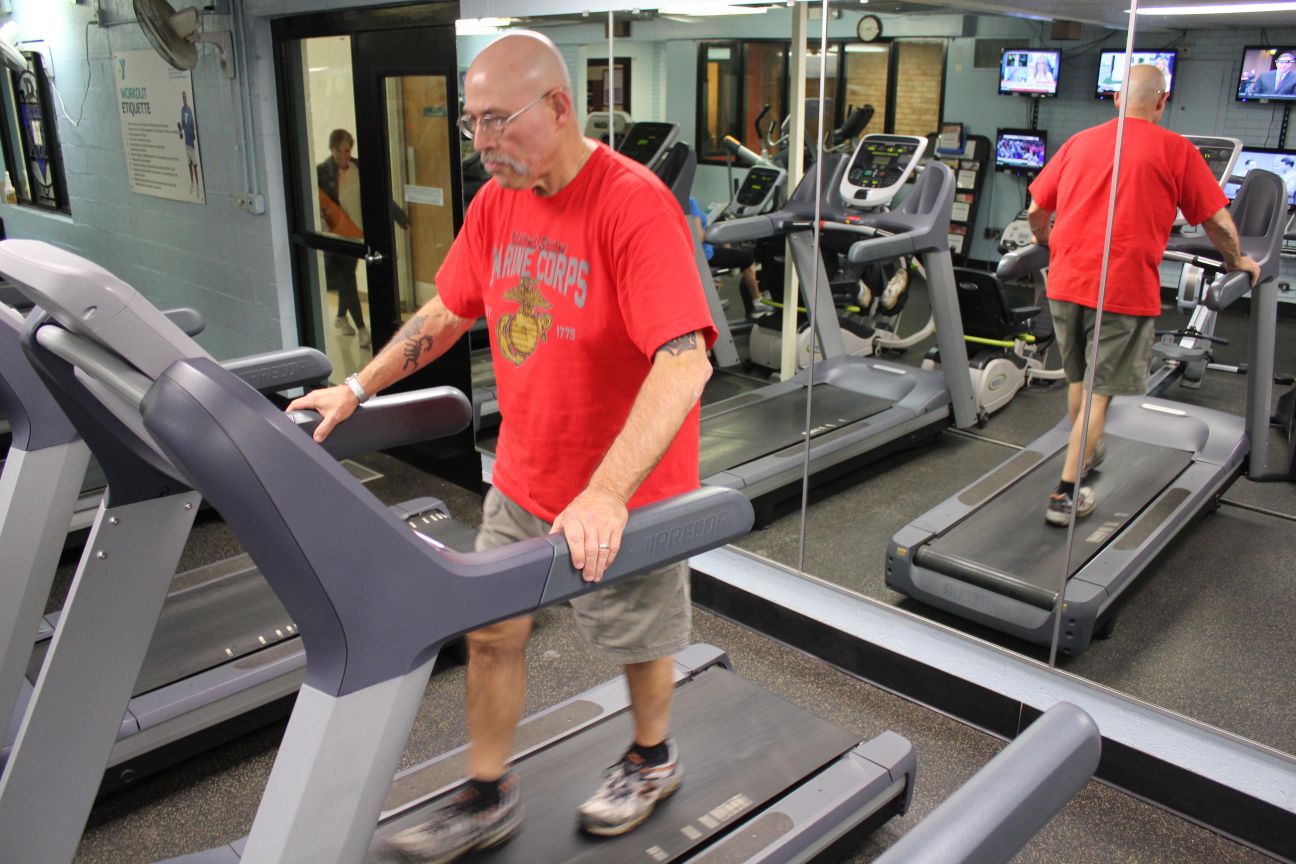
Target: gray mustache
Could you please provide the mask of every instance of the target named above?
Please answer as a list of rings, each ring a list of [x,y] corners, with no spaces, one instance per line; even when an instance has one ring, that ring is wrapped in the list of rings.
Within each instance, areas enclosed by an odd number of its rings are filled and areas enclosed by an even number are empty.
[[[526,166],[522,163],[501,154],[499,155],[483,156],[482,161],[483,166],[489,169],[495,166],[502,166],[511,170],[515,173],[522,174],[526,172]]]

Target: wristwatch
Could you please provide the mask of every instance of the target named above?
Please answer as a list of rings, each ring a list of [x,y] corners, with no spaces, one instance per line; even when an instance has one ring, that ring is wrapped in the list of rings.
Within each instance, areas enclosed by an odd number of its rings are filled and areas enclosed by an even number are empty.
[[[359,381],[357,374],[351,374],[344,379],[344,383],[352,392],[355,396],[359,404],[364,404],[371,398],[371,394],[367,393]]]

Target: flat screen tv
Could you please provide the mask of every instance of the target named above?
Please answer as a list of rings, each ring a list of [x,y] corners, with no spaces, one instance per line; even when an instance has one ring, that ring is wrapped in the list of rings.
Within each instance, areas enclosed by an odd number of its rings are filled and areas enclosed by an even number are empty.
[[[1096,96],[1101,99],[1113,96],[1118,92],[1123,82],[1124,66],[1124,52],[1120,51],[1101,51],[1096,91]],[[1173,49],[1156,51],[1136,51],[1131,54],[1130,65],[1150,64],[1159,67],[1166,79],[1166,92],[1172,94],[1177,52]]]
[[[1047,133],[1043,130],[1011,129],[1001,128],[997,130],[995,146],[995,169],[1025,175],[1033,175],[1043,168],[1047,154]]]
[[[1269,100],[1296,101],[1296,44],[1285,47],[1271,47],[1247,46],[1243,51],[1240,76],[1235,96],[1236,101]]]
[[[1252,147],[1247,146],[1239,154],[1232,176],[1242,178],[1251,170],[1260,169],[1270,171],[1282,178],[1286,186],[1288,209],[1296,207],[1296,150]],[[1240,183],[1225,183],[1223,190],[1230,201],[1236,196]]]
[[[1002,52],[1001,58],[999,92],[1003,94],[1019,94],[1037,96],[1057,96],[1061,52],[1056,50],[1008,49]]]

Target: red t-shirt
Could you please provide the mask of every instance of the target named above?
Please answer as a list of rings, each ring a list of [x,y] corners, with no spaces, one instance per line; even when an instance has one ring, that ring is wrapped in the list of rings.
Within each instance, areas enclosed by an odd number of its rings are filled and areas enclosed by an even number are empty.
[[[1147,120],[1127,117],[1122,145],[1116,207],[1104,308],[1115,313],[1156,317],[1161,311],[1159,267],[1178,208],[1190,224],[1199,224],[1227,205],[1227,200],[1202,156],[1188,139]],[[1072,135],[1029,187],[1036,204],[1057,214],[1049,241],[1048,297],[1096,309],[1108,210],[1117,120]]]
[[[475,196],[462,227],[437,275],[438,293],[449,311],[463,318],[487,317],[501,419],[492,483],[512,500],[537,517],[551,522],[584,488],[624,424],[657,350],[670,339],[701,330],[709,347],[717,336],[700,284],[689,231],[681,207],[661,181],[644,167],[600,145],[572,181],[552,196],[505,189],[490,181]],[[695,405],[667,452],[631,498],[632,508],[698,487],[699,408]]]

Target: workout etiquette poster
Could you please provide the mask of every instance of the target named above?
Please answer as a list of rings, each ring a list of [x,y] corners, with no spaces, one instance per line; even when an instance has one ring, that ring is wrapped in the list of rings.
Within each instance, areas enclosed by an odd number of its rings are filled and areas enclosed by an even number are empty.
[[[173,69],[153,50],[114,52],[112,64],[115,94],[118,99],[125,155],[131,190],[137,193],[198,204],[206,203],[199,147],[200,139],[190,72]]]

